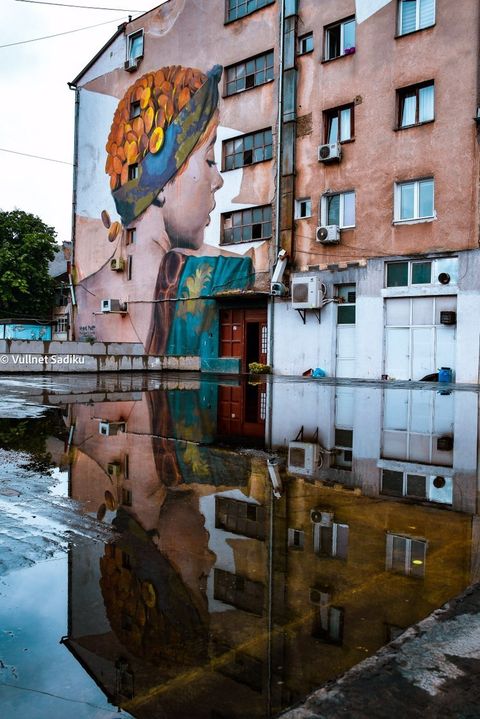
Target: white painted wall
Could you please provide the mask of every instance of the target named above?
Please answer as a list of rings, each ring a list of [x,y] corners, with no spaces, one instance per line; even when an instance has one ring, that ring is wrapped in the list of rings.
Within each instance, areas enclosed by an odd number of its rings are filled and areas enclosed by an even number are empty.
[[[126,58],[126,39],[124,35],[119,35],[102,54],[89,70],[83,76],[79,84],[80,86],[84,85],[92,80],[119,68],[123,69]]]

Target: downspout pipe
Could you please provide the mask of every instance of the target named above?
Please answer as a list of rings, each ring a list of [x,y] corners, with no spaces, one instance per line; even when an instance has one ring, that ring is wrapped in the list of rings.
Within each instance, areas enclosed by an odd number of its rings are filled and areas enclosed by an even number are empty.
[[[72,315],[75,313],[76,301],[73,282],[72,271],[75,266],[76,224],[77,202],[78,172],[78,133],[80,101],[80,89],[73,83],[68,82],[68,87],[75,92],[74,137],[73,170],[72,198],[71,231],[72,248],[71,261],[71,270],[69,275],[69,279],[72,301]],[[71,324],[72,330],[71,340],[75,340],[74,331],[74,323],[72,318]]]

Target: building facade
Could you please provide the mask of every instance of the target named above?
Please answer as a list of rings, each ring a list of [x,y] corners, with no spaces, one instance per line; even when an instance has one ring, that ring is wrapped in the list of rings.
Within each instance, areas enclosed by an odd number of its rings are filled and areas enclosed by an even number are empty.
[[[73,82],[77,98],[74,260],[76,291],[75,338],[143,342],[146,354],[198,356],[204,366],[226,371],[245,370],[251,361],[268,361],[278,374],[298,374],[318,366],[331,376],[420,380],[446,366],[460,383],[479,381],[480,297],[478,283],[478,49],[479,7],[473,0],[452,4],[445,0],[274,0],[190,2],[171,0],[118,29],[116,34]]]

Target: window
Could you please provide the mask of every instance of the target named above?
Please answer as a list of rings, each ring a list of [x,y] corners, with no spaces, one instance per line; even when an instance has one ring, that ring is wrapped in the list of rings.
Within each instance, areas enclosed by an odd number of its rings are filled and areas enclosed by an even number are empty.
[[[127,260],[127,280],[131,280],[132,278],[132,269],[133,259],[132,255],[128,255]]]
[[[399,27],[398,31],[399,35],[403,35],[432,26],[435,22],[435,0],[399,0]]]
[[[300,219],[307,218],[311,217],[312,213],[312,204],[310,198],[301,198],[296,200],[295,201],[295,219]]]
[[[386,287],[405,287],[410,285],[427,284],[434,284],[438,286],[450,284],[456,284],[458,279],[458,257],[453,257],[449,258],[439,258],[432,260],[408,261],[387,263],[386,268]]]
[[[334,460],[334,467],[338,469],[351,470],[352,466],[353,456],[352,450],[353,444],[353,429],[339,428],[335,427],[335,450],[337,450]],[[345,316],[345,323],[353,324],[355,321],[355,315],[353,311],[353,318],[349,316]],[[343,309],[339,307],[338,310]]]
[[[124,488],[122,488],[122,505],[125,506],[131,507],[132,505],[132,491]]]
[[[332,522],[330,526],[323,526],[319,523],[314,524],[314,550],[317,555],[341,559],[347,559],[349,527],[349,525]]]
[[[66,315],[60,316],[56,318],[56,323],[55,332],[58,333],[64,333],[68,331],[69,327],[69,316],[67,313]]]
[[[141,114],[141,108],[140,101],[132,101],[130,105],[130,118],[132,119],[140,116]]]
[[[330,26],[325,29],[325,60],[330,60],[345,55],[355,53],[355,18],[350,18]]]
[[[398,573],[419,578],[423,578],[425,573],[425,563],[427,542],[423,539],[414,539],[405,536],[388,533],[386,539],[386,569]]]
[[[223,170],[230,170],[271,159],[272,157],[272,128],[230,139],[223,142]]]
[[[243,17],[256,11],[274,2],[274,0],[226,0],[226,22],[230,22]]]
[[[395,221],[403,221],[429,219],[435,217],[434,204],[434,178],[426,178],[426,179],[404,182],[396,184]]]
[[[304,548],[304,539],[305,535],[303,531],[294,529],[289,527],[288,532],[288,547],[291,548],[301,550]]]
[[[330,595],[325,592],[317,592],[320,596],[320,603],[314,616],[312,630],[311,634],[313,638],[321,641],[338,644],[342,644],[343,638],[344,612],[343,607],[334,607],[330,605],[331,599]],[[312,589],[309,594],[312,595]]]
[[[297,51],[297,55],[302,55],[313,51],[314,47],[313,36],[313,32],[310,32],[303,35],[298,38]]]
[[[136,163],[128,166],[128,181],[132,180],[137,179],[138,175],[138,164]]]
[[[244,210],[222,214],[223,226],[223,235],[221,244],[237,243],[270,238],[272,233],[272,219],[271,206],[268,205]]]
[[[451,477],[435,476],[428,476],[412,474],[406,472],[382,469],[382,494],[395,497],[404,497],[451,505],[453,498],[453,481]]]
[[[263,584],[251,580],[239,575],[216,568],[214,570],[214,598],[221,601],[248,612],[261,616],[263,615],[264,603],[264,588]]]
[[[226,69],[226,95],[229,96],[247,90],[265,83],[273,79],[274,75],[273,63],[274,57],[273,50],[266,53],[231,66]]]
[[[144,37],[143,30],[141,30],[128,36],[128,61],[132,64],[136,64],[134,63],[143,57],[144,51]]]
[[[126,235],[126,243],[127,245],[134,244],[136,241],[136,228],[131,228],[127,230]]]
[[[265,537],[265,510],[262,506],[229,498],[216,496],[215,499],[215,527],[236,534],[256,539],[263,540]]]
[[[324,112],[325,143],[330,144],[347,141],[353,139],[354,135],[354,106],[351,104],[346,106],[334,108]]]
[[[398,128],[404,128],[434,120],[434,82],[430,81],[427,83],[408,87],[397,91],[398,99]]]
[[[327,194],[322,197],[321,215],[322,219],[322,224],[327,225],[337,225],[341,228],[355,227],[355,191],[341,193]]]

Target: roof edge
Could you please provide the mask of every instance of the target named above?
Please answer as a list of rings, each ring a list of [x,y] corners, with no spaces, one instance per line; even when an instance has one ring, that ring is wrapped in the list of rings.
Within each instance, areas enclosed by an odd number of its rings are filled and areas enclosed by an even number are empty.
[[[126,21],[119,25],[116,31],[87,64],[80,72],[72,81],[67,83],[70,89],[76,89],[77,84],[80,80],[85,74],[95,63],[110,46],[123,32],[128,23]]]

